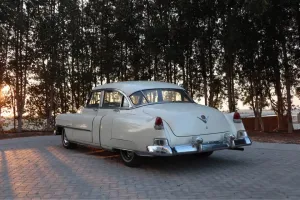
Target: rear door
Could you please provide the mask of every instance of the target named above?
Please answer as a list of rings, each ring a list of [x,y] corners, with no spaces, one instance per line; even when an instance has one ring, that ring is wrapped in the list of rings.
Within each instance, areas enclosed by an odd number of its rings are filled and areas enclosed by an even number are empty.
[[[74,140],[79,142],[86,143],[92,143],[93,141],[93,133],[92,135],[93,127],[93,123],[95,118],[98,114],[99,104],[100,106],[101,100],[101,91],[93,91],[90,95],[90,96],[85,107],[82,111],[82,113],[75,115],[74,118],[72,122],[73,132],[73,136]]]
[[[128,100],[124,94],[120,91],[111,89],[112,90],[105,90],[104,93],[103,102],[101,107],[98,113],[104,116],[101,121],[101,127],[100,136],[101,146],[106,147],[116,147],[120,146],[116,143],[115,139],[121,139],[122,135],[127,128],[124,123],[121,122],[128,118],[131,112],[130,108],[130,104]]]

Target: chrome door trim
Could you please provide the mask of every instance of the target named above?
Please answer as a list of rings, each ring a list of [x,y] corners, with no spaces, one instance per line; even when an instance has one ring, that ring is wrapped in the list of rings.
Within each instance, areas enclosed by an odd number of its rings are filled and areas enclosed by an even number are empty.
[[[88,129],[78,128],[73,127],[69,126],[60,126],[60,127],[72,129],[74,130],[78,130],[91,132],[92,131]]]

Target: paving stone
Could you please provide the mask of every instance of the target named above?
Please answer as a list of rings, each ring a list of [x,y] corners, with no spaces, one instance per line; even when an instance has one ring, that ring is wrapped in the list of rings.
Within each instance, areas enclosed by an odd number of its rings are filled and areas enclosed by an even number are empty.
[[[300,145],[254,143],[243,152],[235,151],[217,151],[209,159],[201,159],[191,155],[163,158],[143,158],[143,165],[139,168],[129,168],[123,165],[118,155],[112,153],[97,151],[84,147],[79,147],[73,150],[64,149],[61,145],[60,136],[43,136],[39,137],[18,138],[0,141],[0,199],[136,199],[300,199],[299,187],[300,183]]]

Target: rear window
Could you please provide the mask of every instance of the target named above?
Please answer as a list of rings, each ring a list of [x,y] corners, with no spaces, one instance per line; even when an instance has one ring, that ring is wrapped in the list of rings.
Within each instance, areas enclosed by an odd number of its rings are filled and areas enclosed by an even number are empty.
[[[130,98],[131,100],[134,105],[139,105],[146,104],[147,102],[143,94],[141,93],[143,92],[137,92],[133,94],[130,96]]]
[[[191,98],[188,96],[184,90],[176,89],[153,89],[149,90],[143,90],[143,94],[145,95],[146,99],[149,103],[168,102],[192,102]]]

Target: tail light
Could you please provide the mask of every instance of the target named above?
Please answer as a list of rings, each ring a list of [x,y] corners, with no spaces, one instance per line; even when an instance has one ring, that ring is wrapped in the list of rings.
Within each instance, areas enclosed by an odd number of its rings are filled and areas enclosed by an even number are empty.
[[[240,114],[237,112],[235,112],[233,116],[233,122],[236,123],[241,123],[242,122]]]
[[[161,117],[157,117],[155,121],[154,129],[155,128],[157,130],[162,130],[164,128],[163,125],[163,121]]]

